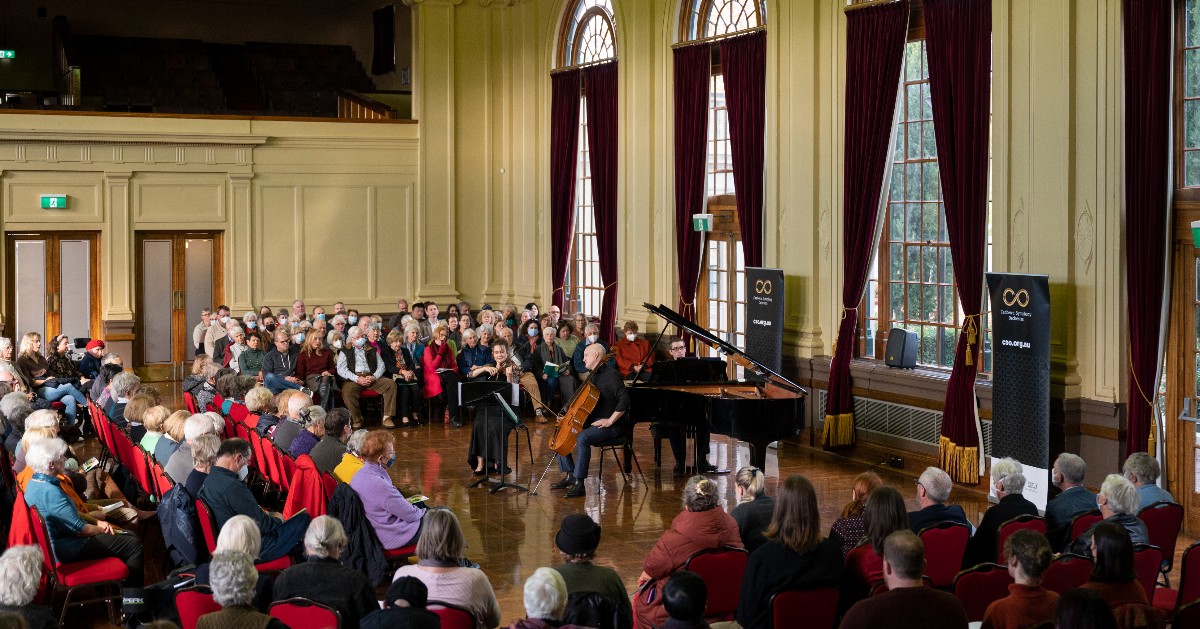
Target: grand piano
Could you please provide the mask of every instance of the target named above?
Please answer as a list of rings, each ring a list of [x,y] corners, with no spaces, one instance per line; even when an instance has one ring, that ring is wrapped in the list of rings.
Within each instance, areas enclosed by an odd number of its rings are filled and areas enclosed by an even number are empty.
[[[712,434],[726,435],[751,444],[751,464],[765,471],[766,447],[772,442],[799,434],[803,426],[805,389],[751,357],[735,346],[693,323],[666,306],[643,303],[644,307],[675,327],[726,356],[744,369],[746,380],[732,381],[726,378],[725,361],[717,359],[685,359],[680,361],[658,362],[653,365],[654,374],[648,382],[637,382],[628,387],[631,400],[630,413],[635,422],[660,422],[694,428],[704,424]]]

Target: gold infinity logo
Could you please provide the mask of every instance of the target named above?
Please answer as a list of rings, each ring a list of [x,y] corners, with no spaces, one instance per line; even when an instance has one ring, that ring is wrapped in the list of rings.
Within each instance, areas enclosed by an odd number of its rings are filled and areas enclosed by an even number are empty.
[[[772,291],[772,282],[769,280],[756,280],[755,285],[755,290],[756,294],[764,294],[769,295]]]
[[[1028,306],[1030,299],[1028,291],[1024,289],[1017,291],[1007,287],[1002,294],[1002,300],[1006,306],[1012,306],[1015,304],[1021,307]]]

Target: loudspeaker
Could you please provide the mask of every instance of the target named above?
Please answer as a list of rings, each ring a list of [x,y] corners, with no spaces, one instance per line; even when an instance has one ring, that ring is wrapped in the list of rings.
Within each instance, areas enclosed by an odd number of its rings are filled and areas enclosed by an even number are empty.
[[[916,333],[902,328],[892,328],[889,333],[886,347],[885,364],[890,367],[907,368],[915,368],[918,346],[918,338]]]

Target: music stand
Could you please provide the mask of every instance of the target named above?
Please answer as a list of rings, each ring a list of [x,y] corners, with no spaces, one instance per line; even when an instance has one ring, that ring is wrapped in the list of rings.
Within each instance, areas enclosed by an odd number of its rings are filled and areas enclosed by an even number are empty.
[[[503,418],[506,417],[512,423],[512,427],[506,426],[502,436],[502,452],[499,457],[499,478],[494,478],[487,472],[489,459],[488,444],[489,440],[485,438],[483,455],[485,476],[473,482],[471,488],[487,483],[495,483],[489,490],[491,494],[505,488],[510,488],[527,493],[528,489],[516,483],[506,482],[504,471],[507,466],[508,436],[513,427],[522,426],[522,422],[503,395],[506,390],[511,391],[513,385],[506,381],[482,381],[460,383],[460,394],[463,407],[485,407],[484,412],[489,408],[499,408]],[[515,462],[514,474],[519,474],[519,454]],[[514,397],[520,393],[513,393]]]

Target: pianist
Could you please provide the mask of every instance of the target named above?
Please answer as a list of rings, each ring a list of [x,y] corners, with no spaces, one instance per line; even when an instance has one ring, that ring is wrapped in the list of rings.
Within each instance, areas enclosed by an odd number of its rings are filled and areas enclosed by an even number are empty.
[[[683,426],[668,424],[661,426],[666,429],[675,464],[673,472],[677,475],[685,474],[685,464],[687,460],[687,444],[685,431]],[[717,471],[717,467],[709,463],[707,459],[710,448],[710,432],[706,422],[699,422],[696,426],[695,438],[696,442],[697,469],[695,473],[711,473]],[[668,343],[669,361],[680,360],[686,358],[686,342],[680,337],[669,337]],[[668,422],[671,418],[659,418]]]
[[[584,480],[587,477],[592,445],[618,438],[626,434],[629,420],[621,421],[629,407],[629,394],[615,367],[604,363],[605,349],[600,343],[594,343],[584,348],[583,357],[586,368],[593,373],[590,380],[598,388],[600,396],[579,434],[573,455],[558,456],[561,471],[566,472],[566,477],[552,485],[552,489],[569,489],[566,498],[582,497],[586,495]]]

